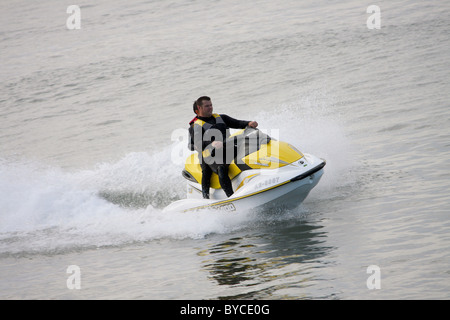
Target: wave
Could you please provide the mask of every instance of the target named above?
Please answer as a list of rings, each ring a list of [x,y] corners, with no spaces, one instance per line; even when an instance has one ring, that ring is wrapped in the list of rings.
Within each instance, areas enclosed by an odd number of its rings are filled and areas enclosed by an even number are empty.
[[[178,170],[174,170],[170,164],[154,165],[164,160],[161,154],[131,153],[116,163],[99,165],[95,170],[72,172],[65,172],[57,168],[48,168],[32,163],[8,163],[0,160],[0,188],[2,196],[0,200],[0,254],[49,253],[85,248],[120,245],[127,243],[167,237],[176,239],[187,238],[200,238],[212,233],[227,232],[240,225],[232,221],[243,217],[232,217],[228,214],[202,212],[189,214],[175,213],[167,214],[162,212],[162,208],[170,202],[181,198],[184,188]]]

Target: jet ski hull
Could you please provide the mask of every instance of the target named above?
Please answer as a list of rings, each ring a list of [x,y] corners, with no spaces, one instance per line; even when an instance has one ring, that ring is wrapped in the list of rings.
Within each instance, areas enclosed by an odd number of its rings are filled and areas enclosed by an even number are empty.
[[[164,211],[176,211],[189,212],[201,210],[218,210],[230,212],[240,212],[250,210],[264,211],[269,210],[291,209],[300,205],[320,180],[324,172],[323,168],[326,162],[322,159],[321,162],[311,169],[305,171],[288,179],[282,179],[287,173],[283,172],[277,175],[266,175],[259,177],[260,183],[256,180],[249,184],[248,188],[239,190],[230,198],[213,200],[205,199],[187,199],[176,201],[164,209]],[[253,192],[248,192],[251,188],[258,189]],[[268,183],[265,181],[271,181],[276,183]],[[266,187],[259,187],[267,183]],[[292,172],[288,173],[292,176]]]

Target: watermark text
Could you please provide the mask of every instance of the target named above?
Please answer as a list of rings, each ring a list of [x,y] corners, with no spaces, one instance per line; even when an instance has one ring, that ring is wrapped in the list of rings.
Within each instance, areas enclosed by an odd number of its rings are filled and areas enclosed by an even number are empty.
[[[68,14],[72,14],[67,18],[66,22],[66,25],[67,29],[72,30],[81,29],[81,11],[79,6],[77,5],[70,5],[69,7],[68,5],[66,12]]]
[[[369,265],[366,270],[367,274],[371,274],[368,278],[366,282],[367,287],[369,290],[380,289],[381,289],[381,270],[379,266],[375,265]]]
[[[75,265],[71,265],[67,267],[66,273],[71,275],[67,278],[66,284],[68,289],[72,290],[76,289],[77,290],[81,289],[81,270],[79,266]]]
[[[373,29],[380,29],[381,27],[381,11],[379,6],[375,5],[371,5],[367,8],[366,12],[368,13],[372,13],[367,19],[366,24],[368,29],[372,30]]]

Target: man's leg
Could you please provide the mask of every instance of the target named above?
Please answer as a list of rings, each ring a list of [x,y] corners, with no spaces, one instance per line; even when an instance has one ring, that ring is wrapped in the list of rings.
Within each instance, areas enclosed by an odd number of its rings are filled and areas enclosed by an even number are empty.
[[[202,175],[202,190],[203,198],[205,199],[209,199],[210,185],[210,183],[212,172],[211,168],[203,161],[201,161]]]
[[[228,165],[224,164],[226,165],[219,165],[218,167],[218,171],[219,181],[222,188],[228,197],[229,197],[234,193],[233,190],[231,181],[228,175]]]

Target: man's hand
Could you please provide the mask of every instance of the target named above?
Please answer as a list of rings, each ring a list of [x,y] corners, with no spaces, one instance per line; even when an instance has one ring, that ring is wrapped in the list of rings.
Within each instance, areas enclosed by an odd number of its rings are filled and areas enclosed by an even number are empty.
[[[213,141],[212,144],[213,147],[217,149],[219,149],[223,147],[223,143],[220,141]]]
[[[248,124],[249,127],[256,128],[258,125],[259,124],[255,121],[250,121]]]

